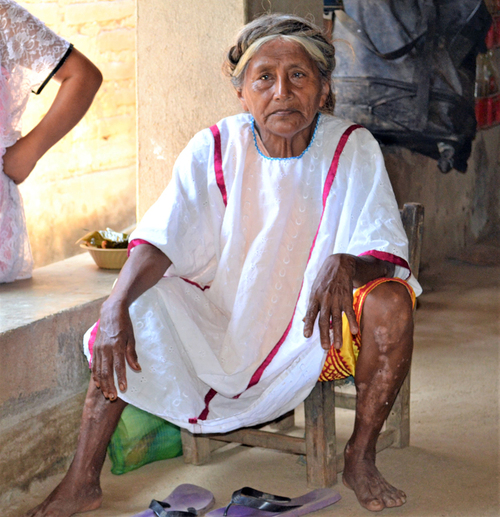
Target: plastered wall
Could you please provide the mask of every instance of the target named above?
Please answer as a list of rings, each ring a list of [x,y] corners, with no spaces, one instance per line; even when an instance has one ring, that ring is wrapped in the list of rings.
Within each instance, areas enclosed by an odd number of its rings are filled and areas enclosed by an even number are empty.
[[[228,80],[222,74],[221,67],[226,51],[229,47],[235,34],[244,23],[244,6],[242,0],[210,1],[191,1],[188,9],[185,3],[171,0],[138,0],[138,20],[137,38],[138,60],[137,65],[138,79],[138,161],[138,213],[139,219],[168,184],[176,157],[196,132],[215,123],[221,118],[239,112],[239,105]]]
[[[89,1],[67,0],[21,0],[20,3],[57,33],[66,38],[95,63],[102,72],[104,80],[93,104],[83,120],[39,161],[35,170],[21,186],[27,220],[27,224],[36,267],[57,261],[80,252],[74,242],[88,230],[101,229],[109,226],[119,231],[135,222],[136,188],[136,117],[135,78],[135,0],[101,0]],[[51,80],[40,96],[31,96],[23,121],[23,134],[33,127],[48,109],[57,91],[58,84]]]
[[[248,0],[246,3],[246,19],[249,21],[264,13],[275,12],[288,13],[304,17],[321,26],[323,22],[323,0]]]

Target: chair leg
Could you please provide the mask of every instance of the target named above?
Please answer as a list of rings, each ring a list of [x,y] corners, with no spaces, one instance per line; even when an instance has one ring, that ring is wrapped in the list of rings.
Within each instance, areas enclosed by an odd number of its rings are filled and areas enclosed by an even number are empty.
[[[392,446],[399,448],[404,448],[409,446],[410,438],[410,371],[408,374],[402,385],[395,401],[392,409],[387,420],[387,429],[395,429],[395,439]]]
[[[207,463],[210,458],[210,439],[202,436],[192,434],[185,429],[181,429],[181,437],[183,452],[184,462],[189,464],[200,465]]]
[[[315,387],[305,401],[305,425],[307,473],[307,482],[309,487],[315,487],[324,488],[333,486],[337,481],[336,448],[335,421],[335,402],[334,381],[329,382],[317,382]]]

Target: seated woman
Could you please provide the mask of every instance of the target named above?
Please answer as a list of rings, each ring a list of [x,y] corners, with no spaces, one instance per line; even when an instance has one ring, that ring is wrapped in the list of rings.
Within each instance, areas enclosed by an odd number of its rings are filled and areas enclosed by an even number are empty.
[[[412,349],[412,288],[420,289],[406,264],[407,242],[380,149],[368,131],[333,117],[333,98],[330,84],[334,63],[334,49],[313,24],[295,16],[268,15],[245,26],[228,54],[227,66],[245,113],[225,119],[196,135],[177,159],[172,182],[133,233],[130,255],[108,300],[102,306],[100,324],[87,333],[86,342],[94,374],[88,390],[76,456],[65,478],[44,503],[30,512],[29,516],[65,516],[99,507],[102,498],[99,479],[109,440],[127,402],[194,432],[221,432],[265,422],[294,408],[308,395],[318,378],[333,379],[355,374],[358,400],[355,428],[345,452],[344,483],[355,491],[362,505],[373,511],[404,504],[405,494],[388,484],[375,467],[375,442],[410,365]]]

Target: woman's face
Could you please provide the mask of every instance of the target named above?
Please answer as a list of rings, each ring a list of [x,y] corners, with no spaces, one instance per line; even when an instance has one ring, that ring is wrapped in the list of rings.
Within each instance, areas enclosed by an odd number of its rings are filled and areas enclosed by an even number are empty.
[[[325,104],[329,91],[329,83],[322,79],[316,64],[300,44],[284,39],[278,38],[263,45],[250,60],[246,70],[242,87],[237,93],[244,110],[249,111],[254,118],[261,137],[264,141],[269,137],[280,137],[289,140],[311,126],[320,108]]]

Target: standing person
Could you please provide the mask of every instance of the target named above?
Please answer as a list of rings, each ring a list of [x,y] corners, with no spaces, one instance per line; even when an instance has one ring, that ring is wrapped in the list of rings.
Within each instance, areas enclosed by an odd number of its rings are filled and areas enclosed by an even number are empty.
[[[22,199],[17,185],[26,179],[44,153],[72,129],[85,114],[102,82],[102,74],[89,60],[68,42],[57,35],[20,5],[11,0],[0,0],[0,247],[0,283],[10,282],[31,277],[33,262],[27,232]],[[50,108],[38,125],[21,138],[21,119],[31,92],[39,94],[52,77],[61,85]]]
[[[131,234],[131,253],[101,311],[100,323],[86,333],[85,346],[94,372],[87,393],[76,454],[66,476],[45,501],[26,515],[30,517],[65,517],[101,506],[100,475],[109,441],[127,402],[196,433],[220,433],[273,420],[301,403],[319,380],[330,380],[354,375],[358,395],[354,430],[345,451],[344,483],[355,491],[361,505],[372,511],[404,505],[405,493],[389,484],[375,466],[375,448],[378,435],[409,369],[413,344],[412,304],[421,290],[407,263],[408,243],[378,143],[366,129],[334,117],[331,75],[335,64],[334,49],[320,29],[300,17],[270,14],[245,25],[228,55],[227,67],[245,113],[229,117],[195,135],[177,159],[171,183]]]

